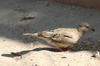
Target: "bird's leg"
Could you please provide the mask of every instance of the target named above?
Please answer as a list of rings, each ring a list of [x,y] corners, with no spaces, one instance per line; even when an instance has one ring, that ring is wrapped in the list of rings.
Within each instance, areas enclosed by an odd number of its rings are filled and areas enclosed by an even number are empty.
[[[65,52],[66,51],[70,50],[70,47],[62,48],[64,47],[58,49],[60,49],[60,50]]]

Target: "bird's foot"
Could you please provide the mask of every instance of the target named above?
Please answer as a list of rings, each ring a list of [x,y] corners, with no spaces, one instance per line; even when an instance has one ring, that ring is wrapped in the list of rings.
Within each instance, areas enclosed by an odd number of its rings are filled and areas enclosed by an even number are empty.
[[[64,52],[69,50],[69,47],[65,48],[59,48],[60,50]]]
[[[65,51],[74,52],[74,50],[70,47],[66,47],[68,48],[60,48],[59,47],[60,51],[67,52]]]

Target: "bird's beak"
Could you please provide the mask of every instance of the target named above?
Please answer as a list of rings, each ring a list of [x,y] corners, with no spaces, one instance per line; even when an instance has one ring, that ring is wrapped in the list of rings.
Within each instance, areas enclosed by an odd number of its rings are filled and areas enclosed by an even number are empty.
[[[90,29],[93,31],[95,31],[95,29],[93,28]]]

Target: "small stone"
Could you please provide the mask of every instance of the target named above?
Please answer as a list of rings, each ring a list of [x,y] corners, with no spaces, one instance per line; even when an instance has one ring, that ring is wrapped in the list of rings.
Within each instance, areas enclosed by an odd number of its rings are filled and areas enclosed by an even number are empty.
[[[97,53],[94,54],[90,57],[93,57],[99,59],[100,59],[100,54],[97,50]]]
[[[69,64],[68,66],[70,66]]]
[[[33,61],[33,59],[30,59],[30,61]]]
[[[32,66],[39,66],[37,64],[33,64]]]
[[[4,39],[3,41],[5,41]]]
[[[60,57],[63,58],[68,58],[66,57]]]

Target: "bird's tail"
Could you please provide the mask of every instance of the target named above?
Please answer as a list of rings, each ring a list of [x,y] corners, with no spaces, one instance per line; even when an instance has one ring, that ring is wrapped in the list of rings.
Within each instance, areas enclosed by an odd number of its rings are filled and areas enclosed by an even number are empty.
[[[33,36],[37,37],[38,35],[38,33],[25,33],[22,35],[29,36]]]

